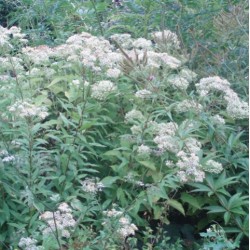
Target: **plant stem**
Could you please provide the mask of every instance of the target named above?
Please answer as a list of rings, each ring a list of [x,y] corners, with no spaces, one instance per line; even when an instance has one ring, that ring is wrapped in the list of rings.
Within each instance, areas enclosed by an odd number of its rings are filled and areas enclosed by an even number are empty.
[[[10,56],[9,58],[12,68],[13,73],[15,78],[16,84],[19,90],[22,101],[24,100],[23,94],[22,91],[19,81],[18,76],[17,78],[17,73],[12,59]]]
[[[103,27],[102,27],[100,18],[97,10],[95,0],[91,0],[92,5],[94,9],[96,17],[99,27],[101,35],[104,36],[104,34]]]

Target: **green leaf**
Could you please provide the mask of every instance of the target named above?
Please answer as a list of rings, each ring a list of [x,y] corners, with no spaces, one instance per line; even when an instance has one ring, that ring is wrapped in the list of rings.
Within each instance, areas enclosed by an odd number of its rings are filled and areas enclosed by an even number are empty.
[[[59,76],[61,77],[56,77],[47,87],[49,88],[58,83],[61,81],[65,81],[65,76]]]
[[[167,202],[168,205],[174,208],[180,212],[184,215],[185,215],[185,212],[183,207],[181,203],[176,200],[172,199],[169,199]]]
[[[101,180],[101,184],[102,182],[105,187],[109,187],[119,179],[121,178],[117,177],[108,176]]]
[[[224,213],[224,221],[226,225],[227,225],[231,217],[231,215],[228,211]]]
[[[138,161],[139,163],[148,168],[154,171],[156,171],[156,168],[153,162],[145,161]]]
[[[207,213],[217,213],[226,212],[227,211],[224,207],[218,206],[206,206],[208,207],[204,207],[204,209],[211,210]]]
[[[124,191],[123,190],[120,186],[117,190],[117,197],[118,199],[121,203],[123,207],[126,206],[127,203]]]
[[[192,192],[211,192],[211,188],[203,184],[197,183],[188,184],[191,185],[189,186],[195,187],[197,188],[191,191]]]
[[[118,158],[122,157],[121,153],[117,150],[111,150],[106,152],[102,155],[109,156],[116,156]]]
[[[12,226],[20,230],[23,230],[26,226],[26,224],[17,223],[19,224],[15,223],[8,223],[8,225]]]
[[[63,113],[60,113],[60,117],[65,125],[67,126],[70,125],[75,128],[77,127],[75,124],[65,117]]]
[[[198,209],[201,209],[201,206],[196,198],[191,195],[187,193],[182,193],[181,195],[181,199],[182,201],[187,203],[192,206]]]
[[[58,180],[59,182],[59,184],[63,182],[66,178],[67,177],[63,175],[61,176],[60,176]]]

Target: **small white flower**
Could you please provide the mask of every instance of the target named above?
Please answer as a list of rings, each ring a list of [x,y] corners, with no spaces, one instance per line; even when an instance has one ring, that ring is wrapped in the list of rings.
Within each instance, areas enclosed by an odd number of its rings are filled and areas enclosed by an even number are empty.
[[[174,165],[173,161],[167,160],[165,163],[166,166],[170,168],[174,167]]]
[[[77,80],[72,80],[72,85],[76,87],[79,87],[80,85],[80,81],[76,79]]]

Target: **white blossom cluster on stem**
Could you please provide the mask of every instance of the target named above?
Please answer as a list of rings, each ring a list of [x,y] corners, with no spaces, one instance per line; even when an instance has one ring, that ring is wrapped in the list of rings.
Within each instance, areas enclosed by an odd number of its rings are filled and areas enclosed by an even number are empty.
[[[36,117],[40,118],[42,120],[46,118],[49,114],[47,111],[47,109],[45,106],[41,106],[39,107],[26,101],[18,101],[16,102],[8,108],[8,110],[18,116],[23,118]]]
[[[114,222],[112,223],[115,223],[114,227],[116,228],[116,232],[121,239],[124,240],[129,236],[134,235],[135,235],[135,231],[139,230],[138,229],[136,225],[132,223],[131,222],[130,218],[121,211],[115,210],[117,209],[112,208],[111,210],[105,211],[103,212],[107,217],[115,219],[113,220]],[[104,223],[104,227],[105,225],[107,223]]]
[[[58,208],[58,210],[54,212],[48,211],[45,212],[41,215],[40,215],[39,219],[44,221],[47,225],[46,226],[42,228],[42,234],[46,236],[59,233],[61,237],[69,238],[71,230],[76,226],[76,222],[72,214],[72,210],[68,205],[67,203],[61,203]]]
[[[103,80],[96,83],[91,86],[91,97],[95,98],[95,99],[103,101],[104,100],[108,97],[108,95],[116,91],[117,87],[115,86],[113,82],[107,80]]]
[[[203,169],[207,172],[218,174],[223,171],[223,167],[222,164],[213,160],[208,160],[203,167]]]
[[[138,121],[140,122],[145,120],[145,117],[143,115],[141,111],[134,109],[132,109],[132,110],[126,113],[125,116],[125,123],[136,123],[134,122]]]
[[[28,42],[27,38],[26,40],[25,37],[26,35],[22,33],[21,32],[21,28],[14,26],[8,29],[1,26],[0,27],[0,55],[2,50],[6,52],[6,50],[13,49],[13,44],[15,43],[19,43],[24,44]]]
[[[30,237],[22,237],[19,241],[18,246],[20,247],[24,250],[44,250],[44,248],[40,246],[36,246],[37,242],[37,240]]]
[[[191,181],[198,182],[202,182],[205,177],[205,174],[200,163],[199,157],[193,153],[189,154],[183,151],[180,151],[177,155],[179,158],[178,163],[177,161],[176,165],[179,169],[177,173],[177,175],[179,178],[181,182],[185,183]]]
[[[162,30],[164,31],[160,31],[152,33],[152,37],[154,41],[155,41],[157,45],[161,47],[162,46],[166,47],[167,49],[171,49],[176,50],[180,49],[180,42],[176,34],[172,32],[169,30]]]
[[[220,76],[216,76],[212,77],[202,78],[199,83],[196,84],[196,87],[200,96],[205,96],[209,94],[209,92],[217,92],[222,93],[223,97],[227,104],[226,110],[228,115],[232,118],[235,119],[243,119],[248,118],[249,114],[249,106],[247,102],[243,101],[238,97],[237,93],[232,90],[228,81],[219,77]]]
[[[98,182],[94,179],[88,178],[83,181],[81,181],[81,188],[84,192],[88,193],[95,194],[100,191],[104,188],[104,186],[102,182]]]

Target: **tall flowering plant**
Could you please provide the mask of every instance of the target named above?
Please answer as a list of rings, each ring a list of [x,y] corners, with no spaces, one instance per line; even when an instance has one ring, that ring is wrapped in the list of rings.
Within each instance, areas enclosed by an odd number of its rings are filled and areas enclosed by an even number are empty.
[[[187,58],[183,55],[177,35],[169,30],[151,33],[151,40],[143,38],[133,39],[130,34],[114,34],[108,40],[102,37],[97,37],[85,32],[69,37],[65,43],[54,47],[42,46],[34,47],[24,46],[16,50],[15,56],[2,54],[0,60],[3,64],[1,71],[1,106],[3,110],[1,114],[1,166],[3,186],[3,194],[7,198],[3,205],[4,216],[1,222],[8,230],[21,239],[19,245],[26,246],[30,241],[33,245],[38,242],[32,238],[26,239],[31,234],[41,242],[45,242],[49,231],[56,240],[55,244],[61,248],[66,244],[74,244],[78,239],[82,227],[87,226],[97,239],[96,245],[108,239],[103,236],[108,232],[114,234],[116,239],[112,244],[127,245],[127,238],[136,237],[139,226],[143,230],[154,220],[165,224],[173,222],[170,217],[175,213],[192,216],[199,215],[202,208],[207,209],[212,215],[211,220],[218,220],[228,226],[228,232],[239,232],[239,239],[246,233],[243,219],[247,214],[244,184],[241,184],[242,192],[231,193],[232,184],[239,182],[239,177],[233,175],[238,167],[243,168],[245,163],[246,147],[239,139],[244,131],[237,132],[238,125],[248,117],[248,105],[230,86],[228,81],[217,76],[201,78],[187,67]],[[17,210],[25,215],[22,219],[17,213],[8,213],[14,204],[18,204]],[[2,39],[2,48],[10,43],[11,38],[6,35]],[[114,219],[115,228],[107,222],[107,217]],[[211,221],[197,226],[197,231],[208,225]],[[4,234],[4,240],[11,241],[11,234]],[[117,210],[109,208],[115,203],[117,204]],[[13,180],[13,174],[18,175],[18,181]],[[3,29],[7,35],[11,31]],[[224,213],[223,221],[219,213]],[[239,152],[235,152],[236,145]],[[199,194],[193,195],[196,190]]]

